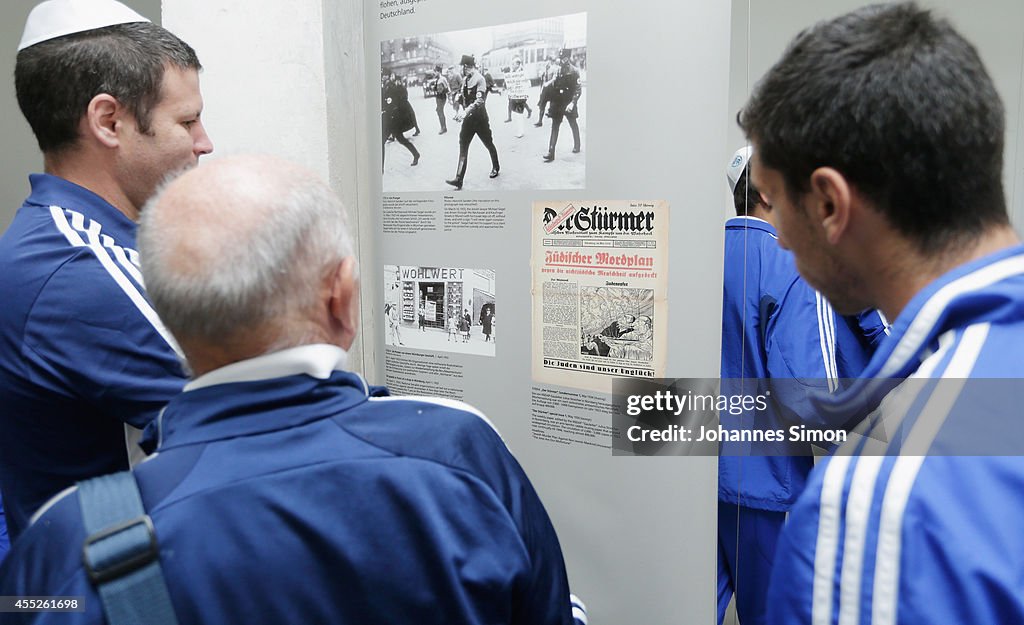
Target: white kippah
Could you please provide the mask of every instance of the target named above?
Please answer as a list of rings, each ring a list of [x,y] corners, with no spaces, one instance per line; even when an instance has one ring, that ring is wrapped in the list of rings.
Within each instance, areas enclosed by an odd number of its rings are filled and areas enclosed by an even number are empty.
[[[735,192],[738,182],[743,173],[752,154],[752,146],[745,146],[735,152],[727,168],[727,179],[729,183],[731,192]]]
[[[144,22],[151,21],[116,0],[48,0],[37,5],[28,16],[18,51],[44,41],[75,33],[97,29],[118,24]]]

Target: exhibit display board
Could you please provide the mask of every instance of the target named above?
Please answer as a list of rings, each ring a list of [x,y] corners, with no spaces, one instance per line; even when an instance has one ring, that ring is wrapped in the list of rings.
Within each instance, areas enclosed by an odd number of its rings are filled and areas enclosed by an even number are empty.
[[[442,394],[477,406],[494,422],[534,482],[552,518],[565,552],[571,587],[588,605],[593,623],[711,623],[715,618],[716,458],[612,457],[611,381],[619,377],[717,376],[721,306],[722,217],[729,201],[721,167],[732,150],[726,143],[729,7],[720,3],[639,1],[628,5],[570,0],[507,3],[468,3],[449,0],[368,0],[364,3],[367,123],[370,129],[371,195],[377,223],[373,275],[378,276],[376,371],[395,394]],[[652,22],[672,24],[672,29],[651,29]]]

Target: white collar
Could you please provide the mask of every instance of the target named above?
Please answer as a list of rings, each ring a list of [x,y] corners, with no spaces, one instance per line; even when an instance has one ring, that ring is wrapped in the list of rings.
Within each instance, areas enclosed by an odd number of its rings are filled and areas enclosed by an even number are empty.
[[[188,383],[184,388],[185,392],[220,384],[263,380],[300,374],[305,374],[318,379],[328,379],[334,370],[343,370],[347,363],[347,352],[339,346],[325,344],[314,344],[285,349],[227,365],[206,373]]]

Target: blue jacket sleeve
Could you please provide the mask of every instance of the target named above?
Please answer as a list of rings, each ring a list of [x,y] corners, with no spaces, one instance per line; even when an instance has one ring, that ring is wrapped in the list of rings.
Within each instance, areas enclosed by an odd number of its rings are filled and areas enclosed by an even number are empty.
[[[86,402],[111,417],[141,428],[154,418],[162,406],[182,389],[186,379],[182,365],[138,284],[128,278],[125,287],[118,284],[84,251],[54,273],[34,303],[25,330],[23,353],[33,382],[56,394]]]
[[[771,318],[765,320],[764,341],[767,358],[767,373],[775,403],[781,416],[790,422],[808,424],[818,424],[820,420],[811,398],[814,393],[828,393],[836,377],[834,369],[835,357],[834,331],[830,334],[830,324],[834,326],[835,316],[827,301],[804,281],[798,278],[793,280]]]
[[[555,530],[539,497],[523,470],[495,431],[482,420],[477,420],[472,426],[475,443],[466,445],[461,449],[462,462],[489,485],[504,504],[518,529],[530,558],[531,575],[515,610],[514,622],[524,625],[546,623],[573,624],[569,586],[561,549]]]

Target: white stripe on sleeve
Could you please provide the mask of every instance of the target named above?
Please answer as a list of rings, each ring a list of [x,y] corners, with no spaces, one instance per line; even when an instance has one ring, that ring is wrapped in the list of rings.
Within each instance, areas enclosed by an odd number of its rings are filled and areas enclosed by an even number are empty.
[[[876,548],[876,564],[871,607],[873,625],[895,625],[897,621],[898,598],[901,568],[903,518],[912,489],[925,457],[920,455],[898,457],[889,479],[883,498],[878,540]],[[940,382],[922,410],[921,416],[914,425],[907,439],[907,448],[928,450],[958,397],[977,359],[989,331],[989,324],[980,324],[967,328]]]
[[[824,368],[828,384],[829,392],[834,392],[838,387],[835,357],[835,346],[832,310],[830,305],[819,292],[815,292],[819,340]]]
[[[834,582],[837,551],[838,553],[842,493],[846,474],[852,460],[851,456],[833,456],[829,461],[822,483],[819,508],[819,518],[814,561],[814,573],[812,595],[812,625],[831,625],[832,621]]]

